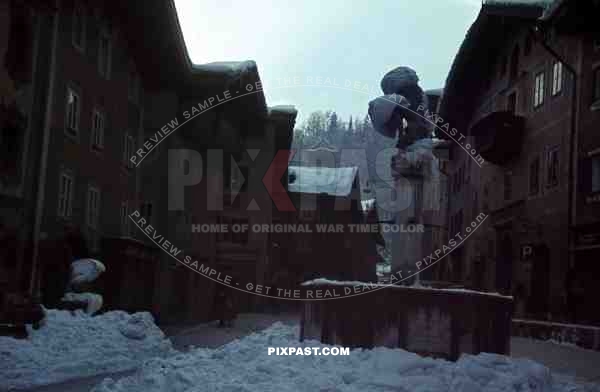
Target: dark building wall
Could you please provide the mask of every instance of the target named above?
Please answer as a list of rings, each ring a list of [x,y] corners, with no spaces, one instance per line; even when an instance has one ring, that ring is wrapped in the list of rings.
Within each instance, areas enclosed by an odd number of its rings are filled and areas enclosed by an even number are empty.
[[[59,177],[62,170],[70,170],[74,179],[73,215],[71,219],[72,224],[84,226],[88,185],[96,186],[100,191],[100,215],[99,230],[104,235],[121,235],[120,214],[121,201],[129,200],[131,208],[136,205],[135,170],[129,169],[123,163],[124,136],[127,131],[137,140],[141,113],[138,105],[131,102],[128,97],[129,74],[131,58],[128,53],[126,37],[121,34],[120,26],[112,24],[110,16],[104,16],[102,10],[86,7],[86,25],[85,44],[81,50],[74,46],[72,37],[73,25],[73,2],[65,2],[60,11],[59,30],[51,128],[51,139],[49,149],[43,231],[50,235],[61,231],[62,222],[57,219]],[[79,134],[73,137],[65,131],[67,88],[74,88],[80,95]],[[98,40],[101,30],[106,23],[110,26],[111,42],[111,53],[110,78],[103,77],[98,70]],[[99,152],[91,148],[92,115],[94,108],[101,108],[105,114],[104,149]]]
[[[526,118],[520,155],[502,165],[486,162],[480,168],[456,143],[452,148],[449,176],[449,230],[454,233],[463,230],[481,211],[489,215],[488,219],[452,258],[452,265],[462,264],[454,270],[453,278],[470,286],[481,286],[491,290],[498,290],[497,273],[503,268],[497,264],[508,262],[500,254],[510,255],[511,265],[507,265],[510,277],[509,291],[513,293],[523,286],[528,298],[535,279],[548,280],[547,310],[558,316],[563,312],[564,277],[568,266],[568,200],[570,116],[572,83],[566,68],[562,70],[563,81],[561,93],[552,95],[552,87],[554,58],[535,40],[529,41],[526,25],[505,36],[494,65],[487,75],[482,92],[465,90],[465,94],[479,94],[469,122],[473,125],[485,115],[495,111],[514,110],[515,114]],[[534,279],[531,264],[521,260],[522,245],[544,243],[550,250],[546,270]],[[556,36],[548,43],[570,63],[577,64],[579,57],[578,39]],[[558,182],[552,185],[548,180],[548,151],[554,148],[559,150]],[[544,71],[544,100],[542,105],[534,106],[535,77]],[[538,192],[530,191],[531,163],[539,158]],[[512,243],[504,242],[504,251],[499,241],[508,233]],[[474,138],[465,138],[462,143],[473,143]],[[458,130],[467,136],[469,130]],[[516,93],[516,102],[510,97]],[[517,52],[519,61],[513,60]]]
[[[600,155],[600,135],[598,131],[598,124],[600,124],[600,99],[594,96],[594,88],[600,81],[597,80],[600,76],[595,76],[600,68],[600,44],[599,39],[591,35],[585,35],[581,42],[583,52],[580,71],[580,86],[579,109],[578,140],[577,152],[578,150],[579,175],[578,179],[579,184],[577,196],[576,224],[591,224],[600,222],[600,201],[597,196],[599,191],[592,189],[592,160]]]
[[[31,246],[35,209],[37,184],[43,134],[44,120],[49,84],[49,66],[48,61],[51,57],[53,30],[53,15],[51,9],[25,3],[19,4],[5,4],[2,10],[6,28],[3,32],[8,35],[0,37],[7,48],[1,48],[4,56],[0,59],[3,67],[8,67],[8,74],[20,96],[16,101],[19,109],[25,116],[24,127],[17,131],[11,130],[2,135],[2,152],[3,164],[7,163],[10,169],[2,174],[3,183],[0,187],[0,219],[2,223],[2,245],[0,291],[26,291],[30,289],[31,255]],[[19,16],[20,20],[11,29],[15,16],[13,7],[20,8]]]
[[[599,291],[596,278],[600,272],[596,261],[600,256],[600,190],[597,186],[600,175],[599,169],[600,151],[600,136],[598,132],[600,121],[600,99],[596,90],[600,84],[600,42],[597,36],[589,35],[582,35],[581,44],[582,55],[579,71],[580,79],[579,110],[576,153],[577,167],[577,185],[574,190],[575,212],[574,210],[573,264],[567,275],[566,287],[568,291],[567,303],[570,320],[577,323],[600,324],[595,298],[599,296]]]

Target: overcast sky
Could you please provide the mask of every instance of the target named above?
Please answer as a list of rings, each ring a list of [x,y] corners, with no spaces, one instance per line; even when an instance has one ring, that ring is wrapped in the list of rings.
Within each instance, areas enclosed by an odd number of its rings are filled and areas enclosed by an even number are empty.
[[[420,85],[425,89],[442,87],[457,50],[480,7],[481,0],[373,0],[369,1],[333,0],[252,0],[175,0],[184,36],[192,61],[199,64],[217,61],[255,60],[264,85],[268,105],[289,104],[296,106],[300,113],[299,121],[305,119],[308,113],[317,110],[334,110],[346,121],[350,115],[365,115],[369,100],[380,94],[379,83],[385,73],[396,66],[407,65],[415,69],[421,80]],[[344,89],[350,82],[353,86],[348,90]]]

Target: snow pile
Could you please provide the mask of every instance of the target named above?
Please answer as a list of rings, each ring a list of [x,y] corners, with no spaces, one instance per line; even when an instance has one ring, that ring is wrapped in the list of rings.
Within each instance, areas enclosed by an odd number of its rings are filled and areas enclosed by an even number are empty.
[[[86,291],[90,286],[100,275],[106,271],[105,265],[99,261],[94,259],[86,258],[76,260],[71,263],[71,273],[69,287],[70,291],[65,294],[61,300],[65,303],[86,303],[85,312],[91,315],[96,313],[102,308],[103,302],[103,297],[98,294]]]
[[[98,294],[86,292],[80,293],[67,292],[63,297],[62,300],[68,302],[81,302],[87,304],[85,311],[87,314],[92,315],[98,312],[102,308],[103,302],[103,297]]]
[[[170,342],[155,324],[151,315],[146,312],[131,315],[120,310],[91,317],[80,311],[73,313],[66,311],[48,310],[45,325],[38,330],[29,330],[29,339],[20,340],[0,336],[0,390],[17,388],[21,389],[110,372],[132,369],[148,358],[164,356],[175,353]]]
[[[117,381],[106,379],[94,388],[92,392],[148,392],[221,391],[253,392],[322,391],[356,392],[375,391],[468,391],[487,392],[534,391],[539,392],[559,390],[554,388],[552,377],[547,367],[525,359],[515,359],[493,354],[465,355],[454,363],[438,359],[426,358],[399,349],[377,348],[371,350],[353,349],[348,356],[291,355],[286,356],[268,355],[268,347],[327,347],[316,341],[298,342],[298,328],[276,323],[268,329],[216,349],[197,349],[165,359],[148,360],[135,374]],[[560,390],[572,390],[575,385],[562,383]]]
[[[89,283],[95,281],[100,275],[106,271],[104,264],[97,260],[93,259],[79,259],[71,262],[71,272],[70,285],[79,285],[85,283]]]
[[[106,268],[103,263],[94,259],[87,258],[75,260],[71,264],[71,270],[70,285],[78,285],[92,282],[97,279],[100,275],[106,271]]]

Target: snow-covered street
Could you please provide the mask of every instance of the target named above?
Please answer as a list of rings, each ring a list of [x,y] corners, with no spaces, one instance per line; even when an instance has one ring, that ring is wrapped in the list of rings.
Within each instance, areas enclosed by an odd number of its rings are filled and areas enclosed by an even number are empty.
[[[586,381],[600,384],[600,352],[584,349],[571,345],[518,337],[511,338],[511,356],[518,358],[528,358],[538,362],[550,368],[553,372],[571,376],[581,381]]]
[[[256,331],[264,329],[278,321],[295,326],[298,322],[298,316],[294,314],[282,314],[278,315],[262,314],[242,314],[237,319],[233,328],[216,328],[216,322],[205,323],[194,326],[172,327],[165,328],[165,332],[171,341],[174,349],[182,351],[188,350],[191,346],[209,348],[216,348]],[[118,371],[110,370],[94,376],[84,376],[69,380],[26,389],[26,391],[45,392],[87,392],[100,383],[106,378],[110,377],[116,380],[134,374],[135,368],[130,370]]]
[[[513,358],[492,355],[466,356],[456,363],[419,357],[401,350],[378,349],[352,351],[349,356],[268,356],[267,347],[322,347],[318,342],[298,342],[298,320],[296,315],[243,314],[239,317],[233,328],[217,328],[215,323],[164,329],[172,344],[164,347],[166,351],[136,350],[141,367],[122,371],[115,365],[111,367],[100,362],[90,365],[100,354],[89,353],[87,370],[76,369],[70,374],[78,374],[84,377],[25,390],[40,392],[60,392],[183,391],[271,391],[325,390],[336,391],[444,391],[448,390],[479,391],[600,391],[598,386],[583,386],[582,382],[600,380],[600,353],[553,343],[520,338],[512,338]],[[40,374],[33,376],[24,374],[19,385],[65,380],[65,365],[59,366],[61,352],[54,344],[56,366],[41,371],[41,359],[31,359],[40,369]],[[104,338],[100,330],[92,329],[97,336],[98,346],[113,347],[105,339],[119,340],[109,332]],[[84,351],[96,347],[90,338],[87,343],[80,344],[74,355],[82,356]],[[18,370],[5,367],[6,358],[3,354],[2,371],[14,376]],[[92,376],[92,368],[103,373]],[[9,379],[3,374],[1,378],[5,384]],[[136,358],[132,352],[129,364]],[[163,347],[154,341],[153,347]],[[104,348],[104,355],[111,351]],[[151,359],[154,355],[164,357]]]
[[[276,356],[267,354],[267,347],[325,347],[317,341],[297,342],[298,327],[277,323],[267,329],[215,349],[196,349],[168,358],[148,361],[132,375],[116,381],[107,379],[93,389],[94,392],[155,391],[316,391],[549,391],[593,391],[599,389],[592,386],[578,385],[563,377],[555,377],[548,368],[531,360],[512,358],[493,354],[463,355],[456,363],[423,357],[398,349],[376,348],[372,350],[352,350],[348,356],[318,356],[310,355]]]

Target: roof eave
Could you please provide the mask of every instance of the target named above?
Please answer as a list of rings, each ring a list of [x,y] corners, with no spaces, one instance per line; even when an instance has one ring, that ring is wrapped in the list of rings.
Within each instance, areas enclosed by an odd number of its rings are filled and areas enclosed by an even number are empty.
[[[473,74],[466,78],[462,77],[465,68],[472,64],[474,55],[483,46],[489,48],[489,43],[483,44],[479,42],[484,35],[488,34],[498,26],[492,21],[513,21],[518,23],[527,22],[533,22],[539,19],[544,11],[544,7],[540,5],[511,5],[489,4],[484,3],[476,19],[469,29],[453,62],[447,78],[440,104],[440,116],[451,123],[453,127],[465,128],[467,124],[457,117],[456,113],[465,114],[470,103],[459,93],[466,81],[473,82]]]

